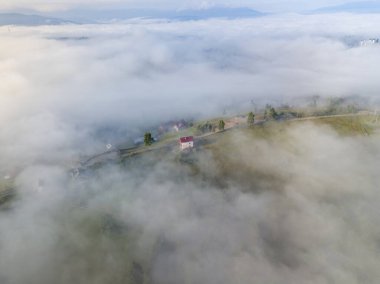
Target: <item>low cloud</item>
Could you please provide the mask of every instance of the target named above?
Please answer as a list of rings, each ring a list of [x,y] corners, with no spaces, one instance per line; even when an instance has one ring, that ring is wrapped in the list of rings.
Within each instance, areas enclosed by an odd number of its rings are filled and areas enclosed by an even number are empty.
[[[280,16],[246,20],[216,20],[189,22],[137,20],[106,25],[76,25],[41,27],[1,27],[0,68],[0,170],[20,169],[16,182],[21,197],[0,215],[0,282],[6,284],[39,283],[295,283],[371,283],[379,279],[378,218],[378,137],[342,138],[330,129],[307,125],[287,129],[283,139],[260,140],[243,135],[235,136],[224,144],[234,150],[210,149],[194,155],[192,163],[180,162],[170,155],[157,158],[148,156],[120,167],[114,165],[89,173],[79,180],[72,180],[68,173],[71,163],[81,156],[103,151],[106,143],[132,138],[154,125],[173,118],[193,117],[197,119],[221,115],[224,108],[230,106],[234,112],[246,110],[251,101],[281,103],[316,94],[326,97],[352,95],[368,97],[370,102],[378,102],[379,81],[375,75],[380,59],[379,46],[359,47],[360,40],[379,36],[378,15],[341,15],[337,16]]]
[[[355,95],[368,96],[376,100],[379,83],[375,74],[380,59],[378,46],[358,48],[359,40],[379,36],[379,31],[373,23],[380,20],[377,15],[342,15],[338,17],[328,16],[290,16],[266,17],[250,20],[218,20],[187,22],[130,21],[123,24],[44,27],[4,27],[0,30],[3,41],[1,49],[1,119],[2,155],[13,155],[21,151],[8,151],[9,143],[13,147],[30,148],[30,153],[41,153],[38,148],[76,149],[81,152],[91,148],[85,139],[98,141],[90,135],[104,128],[119,129],[122,134],[136,136],[136,129],[175,117],[201,117],[219,115],[226,106],[242,106],[251,100],[287,102],[292,98],[318,94],[322,96],[336,96]],[[49,140],[49,132],[55,137]],[[35,131],[41,135],[31,135]]]
[[[121,169],[116,166],[101,170],[89,180],[73,181],[65,179],[65,173],[54,167],[28,169],[19,179],[20,190],[24,191],[23,197],[14,205],[16,209],[1,213],[0,217],[1,233],[0,277],[3,283],[147,283],[254,283],[258,282],[285,283],[303,282],[322,283],[341,283],[374,282],[379,278],[378,237],[379,233],[378,194],[378,138],[340,138],[330,129],[306,124],[286,129],[282,139],[260,140],[244,135],[231,135],[227,143],[194,155],[191,164],[174,162],[170,154],[162,161],[145,157],[134,160],[132,168]],[[45,175],[44,190],[37,194],[28,190],[35,185],[35,175]],[[196,167],[200,174],[191,174]],[[218,185],[217,179],[222,179],[223,185]],[[233,149],[230,153],[222,148]]]

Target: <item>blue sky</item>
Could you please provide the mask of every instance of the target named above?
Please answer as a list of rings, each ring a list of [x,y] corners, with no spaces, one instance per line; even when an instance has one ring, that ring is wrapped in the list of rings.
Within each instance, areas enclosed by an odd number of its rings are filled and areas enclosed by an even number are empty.
[[[340,0],[286,0],[282,1],[276,0],[208,0],[185,0],[181,1],[173,0],[89,0],[43,1],[39,0],[0,0],[0,10],[6,10],[21,11],[27,9],[42,11],[52,11],[82,8],[80,9],[95,8],[126,8],[171,9],[204,8],[215,6],[243,6],[267,12],[298,12],[322,8],[328,6],[342,5],[354,1]],[[364,6],[370,1],[358,0],[356,2],[360,2]]]

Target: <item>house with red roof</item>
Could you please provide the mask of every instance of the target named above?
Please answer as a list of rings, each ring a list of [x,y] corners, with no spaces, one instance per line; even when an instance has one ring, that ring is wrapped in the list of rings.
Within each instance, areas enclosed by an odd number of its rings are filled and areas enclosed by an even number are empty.
[[[182,151],[186,149],[190,149],[194,148],[194,140],[193,136],[188,136],[186,137],[182,137],[179,139],[180,147],[180,148]]]

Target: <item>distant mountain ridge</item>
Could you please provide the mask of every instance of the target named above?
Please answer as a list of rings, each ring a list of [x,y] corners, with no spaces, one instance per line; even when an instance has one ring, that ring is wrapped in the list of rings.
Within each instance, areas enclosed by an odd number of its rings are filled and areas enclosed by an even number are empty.
[[[62,12],[58,12],[40,15],[34,14],[12,13],[0,13],[0,26],[5,25],[20,25],[27,26],[50,25],[74,24],[83,23],[100,23],[138,18],[157,19],[165,19],[182,21],[195,20],[200,20],[216,18],[227,18],[231,19],[242,18],[252,18],[265,15],[265,14],[255,10],[247,8],[239,8],[211,7],[213,8],[201,9],[176,10],[157,10],[135,9],[101,10],[74,10]]]
[[[332,6],[322,8],[312,11],[312,13],[337,13],[341,12],[358,13],[380,13],[380,2],[378,1],[367,1],[363,2],[355,2],[347,3],[342,5]]]
[[[173,10],[140,9],[95,10],[73,10],[55,14],[54,16],[67,18],[68,19],[88,23],[105,22],[109,21],[126,20],[136,18],[161,19],[180,20],[180,21],[209,19],[214,18],[248,18],[261,16],[266,14],[247,8],[212,7],[213,8],[201,9]]]
[[[39,15],[31,15],[16,13],[0,13],[0,26],[9,25],[31,26],[48,25],[60,25],[62,24],[75,23],[73,22],[57,18],[41,16]]]
[[[261,16],[265,14],[248,8],[228,8],[214,7],[214,8],[194,10],[185,10],[176,12],[172,17],[174,18],[186,20],[187,19],[196,19],[219,18],[247,18]]]

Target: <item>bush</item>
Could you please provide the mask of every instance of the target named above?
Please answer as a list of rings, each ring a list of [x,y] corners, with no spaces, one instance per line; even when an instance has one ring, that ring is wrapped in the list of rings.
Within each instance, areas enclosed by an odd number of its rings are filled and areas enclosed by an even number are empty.
[[[151,145],[154,141],[154,140],[151,133],[150,132],[146,132],[148,133],[145,133],[144,138],[144,142],[145,146],[147,146]]]
[[[255,114],[254,116],[253,112],[250,112],[248,115],[247,122],[248,126],[253,126],[255,121]]]

